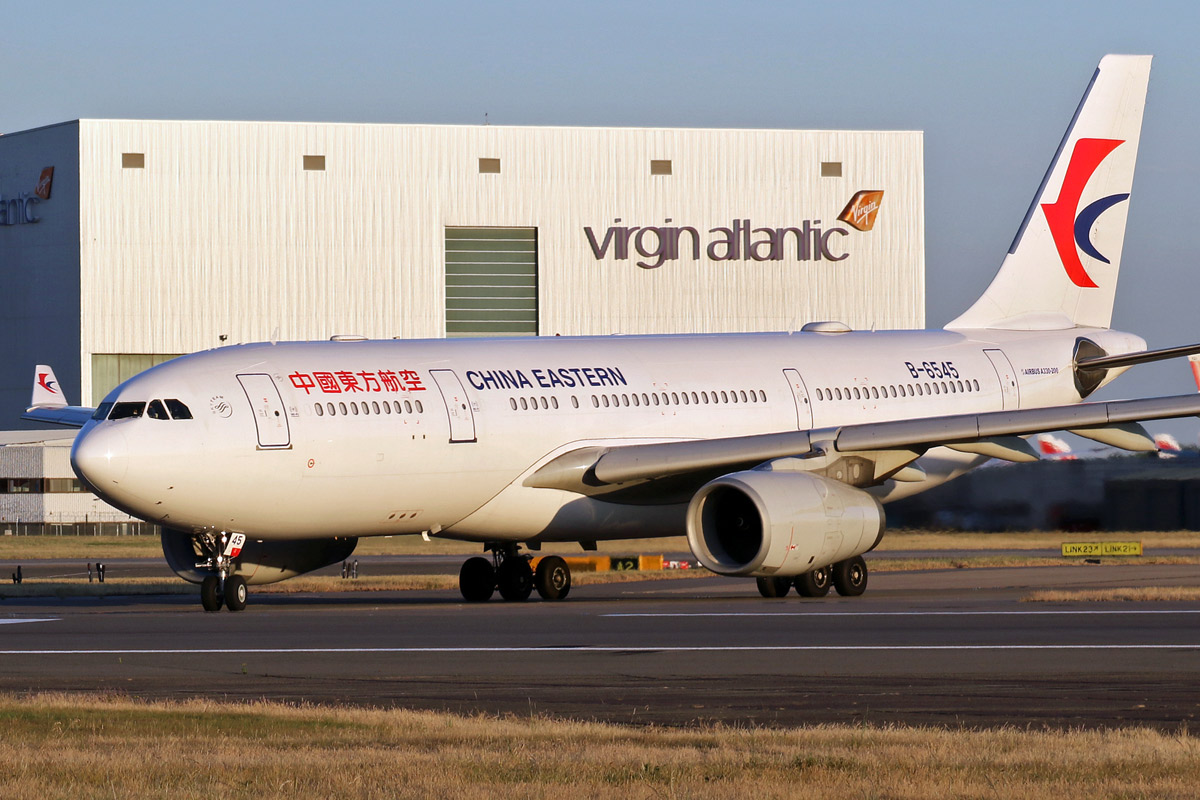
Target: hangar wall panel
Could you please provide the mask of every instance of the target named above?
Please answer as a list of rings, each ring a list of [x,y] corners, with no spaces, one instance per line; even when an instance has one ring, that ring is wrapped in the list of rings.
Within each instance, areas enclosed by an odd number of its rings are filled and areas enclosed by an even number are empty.
[[[91,397],[90,353],[183,353],[238,341],[323,338],[340,333],[409,338],[445,336],[445,229],[522,226],[538,230],[538,331],[543,335],[686,332],[791,329],[813,320],[837,319],[857,328],[908,328],[924,326],[922,137],[920,133],[558,128],[81,120],[80,125],[80,269],[84,397]],[[838,260],[712,260],[706,251],[714,236],[740,219],[763,229],[810,226],[844,229],[828,241]],[[658,260],[631,253],[620,259],[616,231],[606,250],[589,242],[585,228],[602,244],[611,227],[692,227],[703,240],[701,257],[693,260],[690,249],[652,269],[637,265]],[[861,189],[885,192],[874,229],[860,233],[835,219],[853,195]],[[841,162],[841,177],[820,177],[821,162]],[[142,168],[122,167],[124,152],[144,155]],[[651,174],[650,161],[671,161],[671,175]],[[305,169],[305,156],[324,156],[324,169]],[[480,159],[499,160],[499,172],[481,172]],[[657,233],[641,239],[652,250]]]

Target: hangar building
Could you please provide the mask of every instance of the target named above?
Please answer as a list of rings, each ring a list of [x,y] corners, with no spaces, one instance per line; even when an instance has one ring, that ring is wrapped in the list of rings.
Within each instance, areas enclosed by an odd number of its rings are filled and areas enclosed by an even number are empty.
[[[837,320],[856,328],[913,328],[924,324],[923,138],[920,132],[575,128],[187,121],[80,120],[0,136],[0,284],[7,302],[0,318],[0,427],[13,427],[27,402],[35,363],[53,364],[69,401],[93,406],[121,380],[174,355],[245,341],[319,339],[341,334],[405,338],[496,335],[615,334],[796,329],[810,321]]]

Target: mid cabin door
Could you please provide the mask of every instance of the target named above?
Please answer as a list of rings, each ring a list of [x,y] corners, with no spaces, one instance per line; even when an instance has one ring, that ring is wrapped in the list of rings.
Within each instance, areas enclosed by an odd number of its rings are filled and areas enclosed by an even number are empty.
[[[789,384],[795,403],[797,418],[797,430],[810,430],[813,425],[812,407],[805,384],[796,369],[783,369],[784,375]]]
[[[984,353],[988,357],[998,376],[1002,395],[1002,409],[1006,410],[1019,408],[1019,389],[1016,378],[1016,374],[1005,354],[1000,349],[985,349]]]
[[[475,424],[470,402],[460,379],[454,371],[446,369],[430,370],[433,377],[445,402],[450,424],[450,442],[476,442]]]
[[[280,449],[290,447],[290,431],[285,408],[279,392],[271,376],[266,374],[244,374],[236,376],[249,401],[255,421],[259,449]]]

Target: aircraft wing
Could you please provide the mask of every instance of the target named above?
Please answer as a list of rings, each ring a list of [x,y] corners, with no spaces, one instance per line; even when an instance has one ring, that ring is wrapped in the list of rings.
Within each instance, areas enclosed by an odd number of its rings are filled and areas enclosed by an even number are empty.
[[[779,458],[843,455],[894,455],[883,460],[892,474],[930,448],[940,446],[1015,461],[1037,461],[1037,454],[1020,436],[1063,430],[1126,449],[1151,451],[1157,448],[1138,422],[1200,415],[1200,394],[1051,407],[878,422],[830,428],[726,438],[617,446],[610,448],[589,447],[570,452],[548,463],[527,478],[524,485],[566,489],[592,495],[605,486],[748,468]]]
[[[92,417],[96,409],[85,407],[67,405],[59,383],[51,367],[47,365],[36,365],[30,406],[22,416],[22,419],[80,428]]]
[[[23,419],[78,428],[82,427],[92,416],[96,412],[94,408],[75,406],[63,406],[59,407],[31,407],[22,414]]]

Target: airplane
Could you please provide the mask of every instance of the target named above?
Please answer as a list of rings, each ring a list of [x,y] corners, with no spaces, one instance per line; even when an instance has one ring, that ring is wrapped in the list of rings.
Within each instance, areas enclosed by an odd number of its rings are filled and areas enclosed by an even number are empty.
[[[412,535],[479,542],[488,556],[471,557],[461,566],[459,588],[466,601],[526,600],[535,588],[545,600],[563,600],[571,589],[571,570],[557,555],[540,558],[535,573],[528,553],[548,542],[573,542],[592,550],[600,540],[684,535],[701,565],[722,576],[754,578],[765,596],[863,593],[869,576],[862,554],[877,546],[885,532],[884,504],[941,484],[992,458],[1018,462],[1038,459],[1025,437],[1061,429],[1128,450],[1154,450],[1143,421],[1200,415],[1200,395],[1083,403],[1094,391],[1136,364],[1200,352],[1200,344],[1148,351],[1142,338],[1110,327],[1151,57],[1108,55],[1101,61],[997,274],[980,299],[942,330],[866,332],[834,322],[811,322],[798,331],[729,334],[406,340],[337,336],[330,341],[240,344],[181,356],[124,381],[94,409],[66,405],[60,394],[37,393],[56,382],[44,365],[26,418],[79,426],[70,461],[79,478],[104,501],[161,527],[164,556],[177,575],[199,585],[204,610],[244,609],[249,586],[281,580],[346,559],[361,536]]]
[[[1035,437],[1038,444],[1038,450],[1041,458],[1047,460],[1073,461],[1079,459],[1078,455],[1073,452],[1070,444],[1061,438],[1046,432]]]

